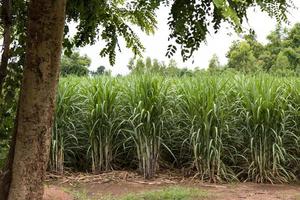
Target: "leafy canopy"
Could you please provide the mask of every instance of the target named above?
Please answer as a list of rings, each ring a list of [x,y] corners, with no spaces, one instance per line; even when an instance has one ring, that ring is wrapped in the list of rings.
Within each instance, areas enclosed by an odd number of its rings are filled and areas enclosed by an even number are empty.
[[[228,66],[229,68],[233,68],[240,71],[244,72],[248,72],[255,71],[255,58],[253,54],[253,52],[250,45],[247,42],[243,41],[242,42],[234,43],[227,54],[228,60]]]
[[[101,57],[108,56],[111,64],[115,64],[116,53],[116,49],[121,50],[119,43],[120,38],[124,39],[127,48],[131,49],[135,54],[140,55],[144,48],[140,40],[132,28],[135,25],[148,34],[154,33],[156,23],[155,10],[159,4],[154,2],[135,1],[113,0],[110,1],[106,0],[74,0],[68,1],[67,8],[67,22],[71,22],[73,21],[78,23],[76,35],[72,38],[66,37],[64,41],[64,46],[70,51],[74,46],[79,47],[94,44],[98,39],[106,43],[105,47],[100,52]],[[69,32],[68,24],[66,24],[65,33]]]
[[[209,70],[213,70],[220,69],[221,67],[221,66],[218,56],[215,54],[214,53],[212,57],[209,61],[208,68]]]
[[[111,63],[115,63],[116,49],[121,50],[119,44],[119,37],[124,38],[127,47],[133,50],[135,54],[140,55],[144,48],[141,42],[131,27],[135,25],[139,27],[147,33],[153,33],[156,25],[156,18],[155,11],[162,5],[167,6],[171,6],[170,15],[168,19],[168,23],[171,32],[169,36],[170,44],[167,51],[167,56],[172,56],[177,50],[176,43],[180,45],[183,61],[191,57],[195,50],[197,50],[205,39],[211,26],[217,32],[220,27],[222,22],[228,22],[238,31],[242,30],[242,21],[247,18],[247,8],[254,6],[259,6],[262,10],[267,12],[271,16],[275,16],[279,22],[281,20],[286,20],[286,13],[289,8],[293,7],[292,0],[200,0],[172,0],[130,0],[87,0],[85,1],[77,0],[68,1],[67,10],[67,22],[73,21],[78,22],[77,33],[73,39],[67,37],[64,43],[65,47],[82,46],[95,43],[95,41],[99,39],[106,42],[106,46],[100,51],[100,56],[108,56]],[[69,28],[66,25],[66,34]]]
[[[262,10],[267,12],[271,16],[275,16],[278,21],[287,19],[285,14],[288,9],[293,6],[292,2],[288,0],[233,0],[201,0],[203,1],[189,0],[183,1],[179,0],[175,0],[172,6],[168,24],[169,24],[171,32],[169,39],[179,44],[181,48],[181,54],[184,60],[185,60],[191,57],[195,50],[197,50],[205,39],[209,31],[210,26],[212,26],[216,33],[221,26],[221,22],[228,22],[238,31],[242,31],[242,21],[247,18],[247,8],[254,6],[259,6]],[[173,44],[169,46],[167,55],[170,56],[174,54],[176,50],[176,46]]]

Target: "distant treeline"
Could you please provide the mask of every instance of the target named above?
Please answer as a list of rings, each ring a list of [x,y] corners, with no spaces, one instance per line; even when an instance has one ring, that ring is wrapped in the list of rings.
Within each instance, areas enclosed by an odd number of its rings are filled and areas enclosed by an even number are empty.
[[[242,40],[234,41],[226,54],[228,61],[225,65],[221,65],[218,57],[214,54],[210,60],[207,69],[212,72],[221,72],[225,70],[238,71],[244,73],[254,73],[263,71],[274,74],[287,76],[294,75],[298,75],[300,72],[300,23],[296,23],[292,28],[284,28],[280,25],[277,25],[276,29],[267,36],[268,44],[263,44],[258,41],[254,32],[244,35]],[[158,61],[149,57],[145,59],[139,58],[130,60],[127,66],[133,74],[153,72],[165,75],[177,76],[192,75],[200,71],[199,68],[192,70],[187,68],[183,68],[179,66],[173,58],[167,63]],[[62,61],[61,76],[74,75],[80,76],[97,75],[101,75],[103,74],[110,75],[110,71],[107,71],[105,66],[98,67],[96,71],[89,71],[89,67],[92,61],[86,56],[81,56],[77,51],[69,56],[63,56]]]
[[[263,44],[258,41],[254,32],[243,36],[243,40],[234,41],[226,54],[228,60],[225,66],[221,64],[218,57],[214,54],[210,60],[207,69],[212,72],[232,71],[236,71],[244,73],[250,73],[265,72],[283,76],[298,75],[300,72],[300,22],[291,28],[284,28],[280,25],[277,25],[276,29],[267,36],[268,42],[267,44]],[[146,58],[145,60],[141,59],[134,60],[130,60],[128,67],[133,73],[157,72],[161,74],[176,75],[180,76],[185,75],[191,75],[200,71],[197,67],[194,71],[186,68],[179,68],[177,63],[173,60],[166,64],[155,59]]]

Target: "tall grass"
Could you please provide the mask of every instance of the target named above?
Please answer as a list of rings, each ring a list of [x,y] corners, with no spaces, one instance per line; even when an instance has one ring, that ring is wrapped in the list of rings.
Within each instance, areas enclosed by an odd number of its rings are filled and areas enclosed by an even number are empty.
[[[65,79],[61,80],[58,89],[58,93],[56,103],[56,108],[55,115],[54,126],[52,130],[51,150],[50,159],[50,168],[55,171],[62,172],[64,171],[64,167],[68,162],[72,162],[70,158],[76,155],[75,151],[78,147],[78,136],[77,134],[80,130],[78,121],[80,118],[80,107],[81,101],[80,97],[77,93],[79,88],[79,80],[69,78],[69,80]]]
[[[168,83],[160,77],[142,76],[140,78],[134,77],[125,90],[126,92],[124,98],[128,100],[125,101],[127,105],[127,119],[128,125],[126,130],[129,134],[129,139],[132,139],[134,142],[138,160],[139,169],[143,174],[145,178],[152,178],[154,175],[157,168],[163,134],[169,132],[165,128],[168,112],[168,96],[169,90]]]
[[[83,94],[84,107],[83,105],[84,119],[84,129],[89,139],[89,152],[91,157],[92,167],[92,171],[108,171],[112,169],[112,162],[115,156],[114,152],[115,153],[119,143],[121,142],[118,137],[121,131],[121,126],[124,120],[121,110],[122,110],[122,105],[119,104],[120,100],[119,101],[120,95],[119,94],[120,90],[118,84],[115,80],[103,79],[97,78],[86,82],[82,85],[83,89],[82,96]]]
[[[219,76],[206,74],[202,74],[191,77],[165,77],[153,74],[147,75],[116,78],[105,77],[91,78],[66,78],[61,81],[58,93],[57,108],[52,141],[51,162],[52,169],[60,170],[64,165],[76,169],[100,172],[118,168],[138,168],[145,178],[152,178],[158,169],[167,167],[186,168],[202,179],[214,182],[236,180],[262,182],[291,182],[299,179],[300,169],[300,80],[292,77],[286,78],[281,78],[264,75],[251,76],[224,74]]]
[[[259,78],[244,80],[239,80],[236,85],[237,95],[240,101],[241,107],[237,117],[241,120],[239,128],[243,138],[243,146],[241,146],[242,155],[246,157],[240,166],[244,166],[244,170],[242,170],[241,175],[246,174],[246,180],[261,182],[288,182],[296,179],[293,169],[289,167],[289,163],[297,163],[300,157],[291,154],[290,148],[299,147],[299,131],[294,132],[293,128],[295,125],[293,109],[289,101],[289,96],[283,79],[279,80],[274,78],[257,77]]]
[[[227,158],[228,149],[230,145],[227,140],[228,117],[232,111],[226,108],[228,102],[226,98],[227,97],[226,93],[229,90],[226,86],[226,81],[217,79],[216,77],[210,77],[208,78],[198,79],[192,78],[184,80],[179,86],[177,95],[180,96],[177,108],[181,117],[179,119],[178,124],[181,124],[181,129],[189,142],[193,153],[193,163],[202,179],[208,179],[213,182],[224,179],[229,179],[232,174],[228,166],[224,164],[223,160]]]

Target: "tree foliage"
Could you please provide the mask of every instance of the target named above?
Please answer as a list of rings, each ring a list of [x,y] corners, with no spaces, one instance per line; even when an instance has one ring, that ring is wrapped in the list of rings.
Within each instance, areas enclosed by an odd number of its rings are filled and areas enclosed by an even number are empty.
[[[155,14],[154,12],[158,5],[158,3],[152,3],[141,1],[136,1],[126,2],[122,0],[106,1],[108,0],[90,0],[86,1],[76,0],[73,1],[68,1],[67,8],[67,22],[77,22],[77,32],[74,38],[65,38],[64,42],[64,46],[68,48],[69,52],[73,46],[80,47],[93,44],[98,40],[104,41],[106,44],[104,48],[100,51],[100,56],[108,56],[111,64],[115,64],[116,54],[116,50],[121,50],[119,43],[120,38],[125,39],[126,47],[131,49],[135,54],[140,55],[144,48],[141,41],[130,26],[135,25],[148,34],[153,33],[155,28],[156,22]],[[67,23],[65,31],[66,35],[69,31],[68,24]]]
[[[136,59],[138,60],[131,59],[128,64],[127,66],[131,72],[131,74],[135,74],[139,75],[146,74],[158,74],[168,76],[178,76],[191,75],[192,71],[186,68],[180,68],[177,63],[174,59],[170,59],[168,63],[161,62],[156,59],[152,59],[148,56],[144,61],[142,58]]]
[[[287,74],[291,74],[291,72],[298,73],[300,70],[300,24],[296,23],[291,29],[281,27],[283,25],[278,24],[275,29],[267,36],[268,42],[266,45],[261,44],[255,39],[255,35],[246,35],[243,40],[239,41],[235,41],[230,48],[227,54],[228,62],[227,67],[237,69],[238,71],[249,72],[260,70],[268,72],[284,74],[285,69]]]
[[[105,73],[109,73],[104,70],[106,70],[105,66],[102,65],[100,66],[95,70],[97,71],[91,71],[91,74],[94,76],[104,75]]]
[[[208,69],[211,70],[216,70],[221,68],[221,65],[218,57],[215,53],[209,61]]]
[[[172,6],[168,24],[169,24],[171,32],[169,39],[180,45],[181,49],[181,54],[184,60],[186,60],[191,57],[195,50],[197,50],[205,39],[209,31],[209,27],[213,25],[213,29],[216,33],[221,26],[221,22],[227,22],[233,26],[238,31],[242,31],[242,23],[244,19],[247,19],[247,8],[254,6],[259,6],[262,10],[267,12],[270,16],[274,16],[279,20],[286,20],[286,16],[285,14],[288,9],[293,6],[292,1],[286,0],[246,0],[248,1],[238,0],[234,1],[228,0],[207,0],[201,1],[189,0],[187,1],[175,0]],[[174,54],[177,49],[175,45],[171,44],[168,49],[167,55],[170,56]]]
[[[255,71],[256,66],[255,65],[255,58],[253,52],[250,45],[246,42],[242,41],[244,42],[234,43],[232,46],[229,51],[227,55],[228,59],[228,66],[229,68],[233,68],[239,71],[246,72],[250,72]]]
[[[69,56],[63,56],[61,60],[61,75],[64,76],[70,75],[83,76],[88,76],[89,73],[89,69],[88,69],[91,63],[91,61],[86,55],[84,56],[79,56],[81,55],[77,52],[74,53],[73,53]]]

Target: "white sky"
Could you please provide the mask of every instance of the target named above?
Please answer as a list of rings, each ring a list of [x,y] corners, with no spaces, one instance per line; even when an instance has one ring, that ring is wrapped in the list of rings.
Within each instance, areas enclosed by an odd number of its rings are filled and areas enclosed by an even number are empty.
[[[225,55],[233,41],[239,39],[239,36],[230,28],[225,23],[217,34],[212,34],[207,38],[207,42],[202,44],[201,47],[188,62],[183,63],[179,52],[173,57],[180,67],[185,67],[192,69],[196,67],[205,68],[213,54],[217,54],[222,64],[226,64],[226,59]],[[167,22],[169,8],[161,7],[157,13],[158,24],[155,34],[149,36],[140,31],[136,31],[146,49],[143,54],[144,58],[148,57],[155,58],[161,61],[168,63],[168,58],[165,57],[167,46],[170,44],[167,39],[169,34]],[[103,65],[107,68],[112,70],[112,74],[126,74],[130,71],[126,67],[130,58],[133,57],[133,53],[124,46],[122,41],[121,44],[122,52],[117,52],[116,64],[112,67],[109,66],[108,58],[100,58],[99,53],[104,44],[101,41],[92,46],[87,46],[79,50],[82,55],[87,54],[92,60],[90,70],[96,70],[98,66]],[[276,27],[276,20],[271,18],[266,14],[257,9],[250,8],[248,12],[249,21],[243,25],[246,29],[250,28],[254,29],[258,37],[258,41],[266,43],[266,36]],[[300,21],[300,10],[291,10],[290,13],[289,18],[290,26]],[[300,0],[293,0],[296,7],[300,8]]]

